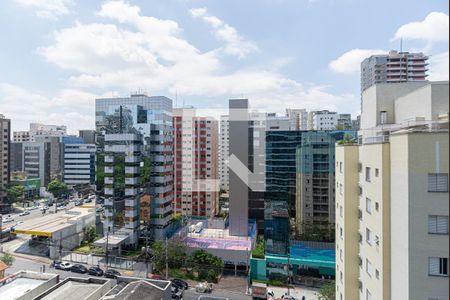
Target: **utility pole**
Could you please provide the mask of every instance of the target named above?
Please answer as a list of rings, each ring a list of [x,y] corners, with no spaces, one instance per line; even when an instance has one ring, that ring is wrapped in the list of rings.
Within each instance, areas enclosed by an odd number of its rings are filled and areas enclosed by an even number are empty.
[[[290,252],[288,252],[288,262],[287,267],[288,281],[287,290],[288,288],[287,294],[290,295],[290,285],[291,281],[290,274]]]
[[[105,265],[106,263],[105,267],[106,271],[108,268],[108,258],[109,250],[108,252],[109,246],[109,231],[107,231],[106,242],[105,258]]]
[[[166,280],[167,280],[169,276],[168,275],[168,240],[166,236],[165,241],[165,274]]]
[[[149,268],[149,255],[148,250],[149,252],[148,235],[149,231],[147,226],[146,236],[145,251],[146,252],[145,255],[146,271],[145,279],[146,278],[148,278]]]
[[[60,231],[60,237],[59,242],[60,240],[59,247],[59,257],[61,261],[62,259],[62,231]]]

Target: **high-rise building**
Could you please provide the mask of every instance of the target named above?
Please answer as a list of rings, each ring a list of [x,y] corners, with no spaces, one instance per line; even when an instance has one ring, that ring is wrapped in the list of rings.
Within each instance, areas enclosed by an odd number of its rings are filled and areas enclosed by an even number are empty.
[[[11,123],[10,119],[6,119],[5,116],[0,114],[0,128],[1,132],[0,137],[0,145],[1,143],[0,152],[0,213],[8,212],[10,208],[10,205],[8,201],[6,191],[5,192],[6,187],[9,183],[10,177],[10,164],[9,160],[10,154],[10,141],[11,127]]]
[[[191,216],[212,217],[216,212],[216,206],[218,202],[218,190],[219,186],[218,173],[218,123],[214,118],[197,116],[194,108],[179,108],[173,110],[174,144],[174,199],[173,206],[174,212],[184,215]]]
[[[50,180],[56,179],[61,180],[62,176],[63,165],[62,158],[62,152],[63,154],[61,140],[62,136],[44,135],[34,136],[34,142],[39,143],[48,143],[50,154]]]
[[[275,113],[266,113],[266,130],[279,131],[295,130],[295,119],[292,119],[286,115],[280,116]]]
[[[111,176],[104,177],[104,193],[111,198],[105,201],[105,205],[125,201],[124,213],[128,223],[125,227],[134,231],[139,224],[139,206],[140,198],[145,194],[150,195],[151,207],[150,224],[148,224],[155,239],[164,238],[171,229],[172,219],[173,184],[173,153],[172,100],[162,96],[149,96],[141,94],[134,94],[129,97],[96,99],[96,129],[99,155],[104,152],[105,167]],[[115,179],[118,178],[118,182],[130,187],[125,187],[125,195],[109,189],[118,187]],[[122,161],[123,170],[118,169],[115,159]],[[100,189],[103,183],[98,180],[97,185]],[[120,171],[121,175],[117,177],[115,171]],[[134,199],[128,202],[128,197]],[[119,212],[122,209],[118,205]]]
[[[30,132],[28,131],[14,131],[13,134],[13,142],[26,142],[30,141]]]
[[[248,236],[248,221],[249,199],[249,174],[248,170],[250,166],[249,158],[252,150],[251,144],[252,138],[251,133],[247,99],[229,99],[229,155],[230,159],[229,178],[229,229],[230,235],[239,236]],[[238,160],[240,168],[231,162]]]
[[[96,143],[95,134],[96,136],[95,130],[79,130],[79,137],[83,139],[85,144],[94,144]]]
[[[10,171],[13,172],[22,172],[23,170],[23,157],[22,159],[23,151],[23,143],[21,142],[11,142],[10,145],[10,158],[9,156],[10,164]]]
[[[62,137],[61,143],[63,148],[62,154],[63,156],[63,182],[69,186],[82,185],[95,185],[95,158],[96,146],[93,144],[86,144],[82,138],[74,137]]]
[[[24,142],[22,148],[23,152],[22,156],[23,162],[23,169],[29,178],[39,178],[41,182],[41,187],[46,187],[51,179],[50,175],[51,157],[51,143],[47,141],[48,142]]]
[[[449,87],[448,82],[437,82],[423,83],[412,82],[393,84],[375,84],[363,92],[361,126],[359,144],[337,145],[336,150],[336,299],[448,299],[448,274],[449,270],[448,219],[449,215],[448,194],[448,109]]]
[[[353,129],[353,125],[351,117],[351,114],[338,114],[336,129],[341,130],[356,130],[354,129]]]
[[[295,221],[297,233],[302,234],[306,232],[311,232],[317,228],[330,233],[332,228],[334,228],[335,216],[335,142],[343,139],[344,134],[351,134],[352,138],[356,138],[356,132],[334,131],[330,132],[324,131],[309,131],[302,134],[301,143],[297,148],[296,158],[297,160],[296,215]]]
[[[279,254],[288,254],[290,235],[290,220],[295,217],[296,177],[296,152],[297,146],[301,144],[301,140],[303,131],[266,131],[266,174],[265,172],[266,184],[264,222],[265,249],[266,253]]]
[[[229,147],[229,115],[221,115],[220,118],[220,128],[219,132],[220,136],[219,141],[219,171],[220,185],[220,189],[229,192],[229,171],[228,167]]]
[[[425,81],[427,76],[427,64],[428,57],[422,53],[415,53],[391,51],[388,54],[371,56],[363,60],[361,64],[361,92],[378,83],[393,83],[415,81]]]
[[[307,130],[307,124],[308,112],[304,109],[286,109],[286,113],[287,117],[291,120],[291,129],[294,130]]]

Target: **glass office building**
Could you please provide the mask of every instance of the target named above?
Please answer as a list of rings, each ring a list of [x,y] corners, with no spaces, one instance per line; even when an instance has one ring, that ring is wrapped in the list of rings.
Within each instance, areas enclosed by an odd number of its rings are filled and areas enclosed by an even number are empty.
[[[151,203],[149,227],[154,239],[164,238],[172,221],[173,181],[173,153],[172,100],[163,96],[149,96],[142,94],[136,94],[129,97],[117,98],[105,98],[96,100],[96,130],[98,134],[97,140],[99,149],[97,157],[104,161],[104,182],[96,182],[102,191],[109,199],[105,201],[105,206],[110,205],[119,209],[124,206],[115,206],[113,202],[125,200],[124,224],[125,228],[134,231],[139,227],[139,199],[144,195],[150,195]],[[125,175],[117,174],[118,165],[116,160],[124,162],[123,170]],[[125,177],[123,184],[117,184],[115,179]],[[113,216],[113,211],[104,214]]]
[[[296,175],[296,151],[297,147],[301,142],[302,135],[305,131],[266,131],[266,191],[265,195],[264,224],[265,248],[266,254],[275,254],[284,255],[288,254],[290,235],[290,219],[295,216]]]

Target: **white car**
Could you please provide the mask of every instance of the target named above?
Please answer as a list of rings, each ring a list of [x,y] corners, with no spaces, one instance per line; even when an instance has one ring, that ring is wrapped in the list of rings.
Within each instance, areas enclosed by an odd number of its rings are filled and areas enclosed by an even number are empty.
[[[3,219],[3,223],[7,223],[15,221],[14,220],[14,218],[10,216],[8,217],[7,217]]]
[[[26,210],[22,212],[18,215],[21,216],[25,216],[30,214],[31,213],[27,210]]]
[[[211,293],[213,289],[213,285],[210,283],[204,282],[196,285],[195,289],[197,293]]]
[[[59,266],[55,266],[55,269],[65,270],[66,271],[70,271],[73,265],[71,263],[67,262],[63,262],[59,264],[57,265]]]

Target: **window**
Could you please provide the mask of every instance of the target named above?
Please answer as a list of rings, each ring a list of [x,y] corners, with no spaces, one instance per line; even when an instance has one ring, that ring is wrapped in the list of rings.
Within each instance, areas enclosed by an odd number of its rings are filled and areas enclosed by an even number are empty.
[[[371,200],[368,198],[366,198],[366,212],[370,214],[371,214],[372,210],[371,205]]]
[[[362,164],[360,161],[358,164],[358,172],[361,173],[362,169]]]
[[[444,276],[448,277],[448,258],[433,257],[429,257],[429,275],[434,276]]]
[[[380,111],[380,124],[386,124],[387,122],[387,111]]]
[[[428,191],[431,192],[448,192],[448,174],[446,173],[429,173],[428,176]]]
[[[342,162],[339,162],[339,172],[342,173]]]
[[[372,297],[370,292],[368,291],[370,290],[366,290],[366,300],[372,300]]]
[[[340,213],[340,217],[343,217],[343,208],[341,205],[339,209]]]
[[[342,195],[342,184],[340,184],[339,187],[339,194]]]
[[[368,167],[366,167],[366,181],[369,182],[370,182],[370,168]]]
[[[371,263],[367,258],[366,260],[366,270],[367,274],[371,277],[372,273],[372,267]]]
[[[433,234],[448,234],[448,216],[429,215],[428,218],[428,233]]]
[[[371,230],[368,228],[366,228],[366,241],[370,246],[371,244]]]
[[[377,202],[375,202],[375,210],[378,211],[379,211],[379,203]]]
[[[379,177],[379,169],[377,168],[375,168],[375,177]]]
[[[375,274],[376,278],[379,279],[379,273],[378,269],[376,269]]]

